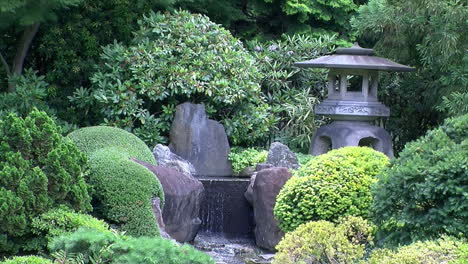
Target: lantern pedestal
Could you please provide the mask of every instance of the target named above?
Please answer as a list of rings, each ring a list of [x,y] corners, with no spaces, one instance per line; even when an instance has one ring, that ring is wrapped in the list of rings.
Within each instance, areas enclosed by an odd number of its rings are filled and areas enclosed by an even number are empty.
[[[314,136],[309,152],[313,155],[320,155],[325,153],[332,149],[336,149],[347,146],[367,146],[383,153],[392,159],[393,155],[393,149],[391,137],[387,131],[380,127],[374,126],[366,122],[356,121],[335,121],[330,124],[319,128]]]

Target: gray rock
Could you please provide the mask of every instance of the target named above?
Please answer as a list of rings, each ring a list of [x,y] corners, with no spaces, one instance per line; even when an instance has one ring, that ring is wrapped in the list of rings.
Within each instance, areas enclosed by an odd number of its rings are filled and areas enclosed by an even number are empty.
[[[194,167],[190,162],[175,154],[171,152],[170,148],[161,144],[157,144],[153,149],[153,154],[155,158],[159,165],[165,167],[172,168],[184,174],[191,175],[195,175],[196,171]]]
[[[207,118],[204,104],[199,104],[184,103],[177,106],[175,116],[170,133],[170,143],[169,147],[172,152],[189,161],[195,167],[196,175],[209,176],[233,176],[231,164],[228,160],[228,156],[230,149],[226,133],[223,126],[218,122]]]
[[[275,167],[283,167],[291,169],[297,169],[300,167],[299,162],[296,156],[287,146],[283,144],[278,142],[275,142],[271,144],[268,154],[266,163],[271,164]]]
[[[273,211],[276,201],[276,197],[288,179],[292,176],[289,170],[283,167],[274,167],[276,168],[265,169],[258,172],[253,183],[252,194],[252,202],[254,213],[254,217],[256,225],[254,232],[257,246],[273,251],[284,235],[284,234],[280,229],[277,221],[274,217]]]
[[[260,163],[256,165],[256,167],[255,171],[257,171],[257,172],[261,170],[270,168],[275,167],[271,164],[264,163]]]
[[[173,238],[179,242],[185,242],[192,241],[195,237],[201,224],[199,216],[201,204],[203,198],[204,188],[201,182],[194,177],[181,173],[175,169],[157,166],[141,161],[136,161],[144,166],[154,173],[161,183],[165,197],[165,204],[162,215],[165,225],[166,232]]]
[[[152,204],[153,214],[154,214],[158,224],[161,236],[162,237],[166,239],[172,239],[165,229],[165,224],[162,216],[162,212],[160,206],[160,198],[156,197],[151,200]]]
[[[244,196],[248,202],[252,205],[253,203],[253,186],[255,182],[256,177],[256,173],[252,175],[250,179],[249,184],[245,193],[244,192]]]
[[[247,167],[243,169],[238,175],[240,177],[250,177],[255,173],[255,169],[252,167]]]

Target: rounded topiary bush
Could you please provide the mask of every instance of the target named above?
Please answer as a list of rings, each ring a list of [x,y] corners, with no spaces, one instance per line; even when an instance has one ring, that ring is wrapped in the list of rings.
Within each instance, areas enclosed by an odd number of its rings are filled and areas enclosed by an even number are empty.
[[[53,208],[62,205],[76,211],[87,212],[91,210],[90,198],[87,185],[84,178],[87,164],[86,156],[67,138],[61,137],[60,128],[43,112],[34,110],[24,119],[12,113],[0,121],[0,256],[14,254],[19,251],[28,252],[36,252],[45,246],[41,237],[32,233],[31,226],[32,219]]]
[[[0,264],[52,264],[52,261],[49,260],[41,257],[35,256],[17,256],[19,257],[14,257],[10,259],[8,259],[2,262],[0,262]]]
[[[400,247],[394,250],[384,249],[378,249],[373,252],[365,263],[372,264],[437,264],[446,263],[461,264],[468,263],[468,260],[466,250],[468,245],[465,241],[456,239],[449,237],[443,237],[436,240],[430,240],[422,242],[420,241],[413,243],[409,245]]]
[[[338,224],[322,220],[318,221],[312,221],[301,225],[295,230],[286,234],[279,244],[275,247],[278,251],[275,256],[272,264],[295,264],[299,263],[316,264],[333,264],[337,263],[346,264],[357,263],[364,255],[366,246],[371,244],[373,227],[360,217],[348,217]]]
[[[457,236],[468,236],[468,201],[467,197],[468,191],[468,114],[455,118],[449,119],[440,127],[429,132],[423,137],[406,145],[399,158],[393,160],[391,164],[381,175],[379,181],[374,190],[375,198],[372,208],[373,219],[380,227],[378,237],[388,243],[399,244],[423,239],[436,238],[441,234],[447,234]]]
[[[134,158],[155,164],[154,156],[145,144],[134,135],[119,128],[105,127],[90,127],[77,130],[68,136],[88,155],[90,168],[89,183],[94,188],[93,203],[96,214],[111,224],[133,236],[140,236],[145,235],[150,236],[159,235],[159,230],[152,209],[151,202],[152,198],[159,197],[162,208],[164,204],[164,195],[161,184],[154,174],[143,166],[132,160]]]
[[[140,28],[136,31],[134,41],[128,46],[115,43],[104,48],[98,71],[91,77],[92,87],[87,93],[78,92],[73,100],[78,106],[87,105],[90,111],[94,111],[100,121],[105,121],[110,125],[120,127],[130,131],[152,146],[163,141],[168,135],[175,111],[176,105],[189,101],[195,103],[205,103],[209,117],[223,122],[231,142],[235,144],[254,142],[263,138],[269,130],[273,122],[272,116],[268,114],[268,106],[263,102],[259,82],[262,76],[255,66],[256,61],[239,40],[233,37],[229,31],[214,23],[207,16],[181,11],[170,13],[157,13],[151,12],[139,22]]]
[[[94,126],[92,127],[87,127],[76,130],[68,135],[79,149],[86,154],[90,155],[97,150],[110,147],[118,147],[124,149],[129,156],[136,159],[150,163],[155,166],[156,162],[153,155],[144,142],[136,136],[122,129],[106,126]]]
[[[168,264],[214,264],[214,262],[207,254],[198,251],[189,245],[179,245],[172,241],[156,237],[140,237],[136,238],[114,234],[98,232],[92,229],[80,229],[74,233],[69,234],[56,238],[49,246],[52,252],[66,252],[69,254],[82,255],[86,261],[91,257],[95,260],[100,260],[96,263],[112,263],[143,264],[161,263]]]
[[[335,221],[339,218],[350,215],[368,217],[369,208],[372,202],[371,187],[376,181],[376,175],[388,164],[388,159],[384,154],[365,147],[347,147],[331,151],[313,159],[301,167],[282,189],[277,197],[274,213],[282,230],[287,231],[292,231],[301,224],[313,220],[324,220]]]

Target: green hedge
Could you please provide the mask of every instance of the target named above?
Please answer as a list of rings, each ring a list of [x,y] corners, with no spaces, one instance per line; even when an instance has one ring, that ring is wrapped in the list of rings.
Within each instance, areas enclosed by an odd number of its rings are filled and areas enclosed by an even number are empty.
[[[155,164],[153,155],[144,142],[133,135],[121,129],[109,127],[90,127],[77,130],[68,136],[89,156],[90,172],[89,182],[94,188],[93,202],[96,213],[110,224],[115,225],[121,230],[126,232],[130,235],[138,236],[147,235],[159,235],[159,230],[151,207],[151,198],[158,196],[161,200],[161,208],[164,204],[164,194],[160,183],[153,173],[141,165],[130,159],[135,158]]]
[[[41,257],[35,256],[21,256],[17,257],[14,257],[10,259],[8,259],[2,262],[0,262],[0,264],[52,264],[52,261],[49,260]]]
[[[268,153],[268,151],[264,150],[258,150],[254,148],[243,148],[235,147],[230,149],[231,151],[228,157],[229,161],[231,161],[233,170],[236,173],[240,173],[244,169],[248,167],[253,167],[257,164],[266,162]]]
[[[424,137],[406,145],[399,158],[394,160],[388,169],[383,172],[374,191],[375,199],[372,208],[374,220],[380,228],[378,237],[386,242],[395,244],[412,242],[417,240],[437,238],[441,234],[447,234],[455,236],[468,236],[468,203],[467,199],[468,189],[468,114],[457,118],[448,119],[442,126],[429,132]]]
[[[369,209],[372,202],[371,187],[376,181],[376,175],[388,164],[388,159],[384,154],[365,147],[347,147],[330,151],[311,160],[300,168],[291,179],[287,182],[278,195],[274,213],[279,222],[280,227],[285,231],[291,231],[301,224],[313,220],[324,220],[335,221],[339,218],[349,215],[368,217]]]
[[[337,225],[327,221],[311,221],[300,226],[294,231],[287,233],[276,248],[278,251],[275,256],[272,264],[286,264],[311,263],[316,264],[357,263],[364,255],[366,247],[372,242],[372,235],[373,227],[360,217],[354,217],[350,216]]]
[[[31,223],[32,219],[49,210],[60,205],[68,207],[75,211],[86,212],[91,210],[90,198],[85,180],[87,164],[86,156],[68,139],[61,136],[59,127],[43,112],[34,110],[24,119],[12,113],[0,121],[0,244],[0,255],[13,255],[20,251],[33,252],[40,250],[45,246],[43,238],[31,232]]]
[[[144,142],[134,135],[122,129],[106,126],[94,126],[92,127],[87,127],[76,130],[68,135],[79,149],[86,154],[89,155],[95,151],[103,148],[112,147],[119,147],[125,150],[129,157],[135,158],[155,165],[156,163],[153,155]]]
[[[46,244],[50,242],[53,238],[67,233],[76,231],[78,228],[83,227],[92,228],[102,232],[110,232],[108,224],[89,215],[74,212],[64,207],[52,209],[36,218],[33,219],[31,224],[32,232],[44,238]]]
[[[151,237],[142,237],[136,238],[124,236],[118,234],[102,233],[92,229],[80,229],[77,232],[56,238],[49,246],[52,251],[59,252],[65,252],[68,254],[79,254],[85,259],[84,264],[93,263],[137,264],[152,264],[156,263],[173,264],[214,264],[214,261],[206,254],[198,251],[188,245],[179,245],[174,242],[160,238]],[[91,262],[90,259],[96,260],[99,262]]]

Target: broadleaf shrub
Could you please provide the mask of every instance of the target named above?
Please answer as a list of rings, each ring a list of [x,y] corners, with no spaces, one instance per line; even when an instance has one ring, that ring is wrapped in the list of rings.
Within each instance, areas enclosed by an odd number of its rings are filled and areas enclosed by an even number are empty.
[[[90,172],[89,183],[94,187],[93,203],[96,214],[104,219],[110,224],[127,233],[134,236],[155,236],[160,234],[151,205],[151,199],[157,197],[161,199],[161,208],[164,204],[164,195],[161,184],[154,174],[143,166],[130,159],[134,158],[156,164],[153,155],[144,142],[139,139],[134,135],[121,129],[109,127],[88,127],[73,132],[69,136],[89,157]]]
[[[139,22],[140,29],[135,32],[135,37],[131,45],[127,46],[117,43],[103,48],[102,63],[91,79],[92,87],[88,90],[79,90],[71,99],[76,105],[91,111],[96,110],[101,121],[109,125],[121,127],[133,132],[151,146],[166,140],[174,114],[176,105],[188,101],[205,104],[210,117],[220,121],[225,125],[228,136],[233,144],[251,143],[261,139],[265,136],[274,120],[268,113],[269,108],[262,100],[259,82],[261,75],[255,65],[255,60],[243,46],[241,42],[235,38],[225,29],[209,20],[207,16],[190,14],[186,11],[176,11],[171,14],[151,12]]]
[[[65,207],[58,207],[60,208],[55,208],[33,219],[31,224],[32,232],[45,239],[45,244],[49,243],[53,238],[68,233],[73,232],[82,227],[95,229],[101,232],[110,232],[108,224],[101,220],[95,218],[90,215],[73,212]]]
[[[214,264],[214,261],[206,254],[198,251],[188,245],[178,245],[171,241],[156,237],[142,237],[136,238],[114,234],[97,232],[91,229],[80,229],[74,233],[56,238],[49,246],[52,251],[63,251],[69,254],[82,254],[85,260],[84,264],[93,263],[115,263],[138,264],[150,264],[154,263],[175,264]]]
[[[312,221],[301,225],[294,231],[287,233],[281,241],[276,247],[278,251],[275,256],[272,264],[346,264],[357,263],[364,255],[366,247],[372,243],[372,238],[373,227],[365,220],[359,217],[351,217],[344,218],[341,223],[337,224],[323,220],[317,221]]]
[[[424,264],[457,263],[467,263],[468,259],[462,250],[468,245],[466,241],[455,239],[452,237],[445,236],[436,240],[429,240],[423,242],[419,241],[406,246],[399,247],[393,250],[387,249],[378,249],[373,251],[365,263],[372,264]]]
[[[28,252],[36,252],[45,246],[41,238],[31,232],[31,220],[53,208],[62,205],[79,212],[87,212],[91,210],[90,198],[87,185],[85,181],[87,164],[86,156],[67,138],[61,137],[60,128],[43,112],[34,109],[26,118],[19,117],[15,114],[11,114],[0,121],[0,205],[0,256],[14,254],[19,251]]]
[[[264,163],[267,159],[268,152],[265,150],[258,150],[254,148],[239,148],[233,147],[235,148],[231,148],[231,151],[228,157],[229,161],[231,161],[233,170],[236,173],[240,173],[244,169],[248,167],[252,167],[259,163]]]
[[[0,264],[52,264],[52,261],[49,260],[42,257],[36,256],[19,256],[0,262]]]
[[[278,220],[282,231],[292,231],[301,224],[313,220],[323,220],[334,221],[341,217],[352,215],[367,218],[372,201],[371,187],[377,180],[376,175],[388,164],[388,159],[384,154],[365,147],[344,147],[316,157],[300,168],[292,178],[288,180],[278,195],[274,211],[275,216]]]
[[[375,197],[372,209],[374,222],[380,227],[378,237],[386,242],[395,244],[412,242],[421,239],[437,238],[441,233],[456,236],[467,236],[468,208],[467,194],[468,190],[468,114],[456,118],[447,119],[443,125],[438,128],[428,132],[424,137],[406,145],[399,158],[392,161],[391,165],[381,175],[378,183],[373,190]]]

